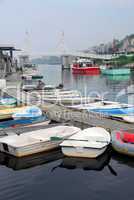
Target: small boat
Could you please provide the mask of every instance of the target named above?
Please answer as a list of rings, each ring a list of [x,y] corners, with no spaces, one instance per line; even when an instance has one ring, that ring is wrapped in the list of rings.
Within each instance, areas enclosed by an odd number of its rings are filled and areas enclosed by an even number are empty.
[[[31,155],[37,153],[51,150],[57,148],[62,141],[72,135],[80,131],[80,129],[76,127],[70,126],[58,126],[50,128],[37,130],[35,131],[24,133],[21,135],[16,135],[6,136],[2,138],[0,138],[0,151],[3,152],[4,152],[17,157],[21,157]]]
[[[75,105],[70,107],[75,108],[81,110],[85,110],[96,111],[96,110],[98,111],[100,109],[106,109],[117,108],[128,107],[128,105],[126,104],[120,104],[119,102],[105,101],[104,101],[100,99],[95,98],[97,99],[94,99],[94,101],[87,104],[83,103],[85,104]]]
[[[42,116],[42,112],[40,108],[36,106],[30,106],[25,108],[21,111],[14,112],[14,115],[13,113],[12,118],[16,119],[27,118],[36,118]]]
[[[71,157],[78,157],[91,158],[95,158],[99,156],[104,153],[108,146],[110,142],[110,134],[104,128],[98,127],[92,127],[94,128],[89,128],[79,132],[65,140],[59,145],[62,147],[62,151],[64,155]]]
[[[0,107],[1,109],[5,107],[15,107],[17,104],[17,100],[13,98],[9,97],[1,97],[0,100]]]
[[[110,69],[107,68],[106,69],[102,69],[101,72],[102,74],[107,75],[113,75],[111,76],[115,75],[113,76],[117,75],[115,76],[120,75],[130,75],[131,74],[131,70],[128,68],[110,68],[112,69],[108,68]]]
[[[35,118],[36,117],[32,118],[18,119],[3,121],[5,122],[0,122],[0,129],[11,128],[9,127],[14,128],[19,127],[24,126],[22,127],[26,126],[28,127],[37,125],[42,124],[46,124],[46,126],[49,122],[50,124],[50,121],[47,117],[46,115],[44,116],[37,117]]]
[[[26,65],[25,65],[23,70],[22,79],[43,79],[43,75],[40,74],[38,70],[37,66],[30,63]]]
[[[46,98],[45,96],[44,101],[51,103],[54,103],[63,105],[67,104],[65,105],[69,105],[69,107],[72,107],[72,109],[75,104],[82,104],[86,102],[89,103],[89,102],[91,103],[97,100],[97,101],[100,99],[95,98],[97,99],[92,98],[92,97],[72,96],[65,97],[63,96],[58,96],[60,97],[56,97],[52,98],[54,97],[50,98],[48,97]]]
[[[124,116],[122,117],[124,121],[128,122],[129,123],[134,123],[134,115],[126,115],[128,116]]]
[[[112,135],[112,145],[113,149],[119,153],[124,154],[130,156],[134,156],[134,130],[120,130],[118,131],[113,131],[111,137]]]
[[[87,59],[78,59],[78,60],[74,62],[72,68],[72,72],[73,74],[86,75],[99,75],[100,73],[100,67],[97,65],[93,64],[93,62],[91,60]]]
[[[129,116],[134,115],[134,106],[130,106],[129,108],[129,104],[127,108],[127,105],[126,107],[122,107],[121,106],[119,107],[104,108],[106,107],[102,108],[94,109],[90,109],[90,111],[98,113],[100,113],[110,116],[121,117],[125,117],[131,115]]]
[[[0,109],[0,121],[7,120],[8,119],[12,119],[12,115],[17,112],[21,112],[26,108],[28,107],[26,106],[18,106],[18,107],[4,108]]]

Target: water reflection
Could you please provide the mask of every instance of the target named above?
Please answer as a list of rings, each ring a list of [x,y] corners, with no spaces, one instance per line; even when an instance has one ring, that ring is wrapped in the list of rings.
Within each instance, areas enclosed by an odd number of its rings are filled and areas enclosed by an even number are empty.
[[[21,158],[17,158],[13,156],[7,155],[9,154],[0,153],[0,165],[3,165],[9,168],[12,168],[14,170],[20,170],[25,169],[32,168],[36,166],[41,165],[55,161],[60,159],[63,158],[63,155],[60,150],[55,150],[57,151],[52,151],[44,153],[38,154],[33,155]]]
[[[130,157],[126,155],[122,155],[118,153],[114,152],[113,151],[112,159],[118,162],[118,164],[123,165],[125,165],[131,168],[134,168],[134,157]]]
[[[72,170],[81,169],[85,171],[92,171],[90,170],[98,171],[102,171],[105,167],[109,167],[108,168],[111,173],[112,174],[116,176],[117,176],[117,174],[110,164],[111,156],[111,149],[108,149],[104,154],[95,159],[93,158],[81,158],[69,157],[65,157],[63,158],[61,163],[57,166],[52,169],[52,171],[56,170],[58,168],[63,168],[68,170]]]
[[[102,75],[92,76],[83,76],[79,75],[75,76],[72,74],[71,70],[62,70],[60,66],[40,65],[39,67],[40,73],[44,75],[44,80],[46,84],[50,84],[57,85],[61,83],[63,83],[64,87],[68,89],[76,89],[80,91],[82,95],[86,95],[87,96],[92,94],[93,93],[99,94],[99,96],[104,96],[105,93],[105,98],[109,100],[115,100],[113,101],[119,100],[119,101],[127,103],[128,102],[128,98],[125,96],[121,97],[123,98],[116,99],[118,93],[125,88],[126,88],[134,82],[134,78],[133,73],[129,76],[106,76]],[[52,79],[52,74],[54,74],[53,78]]]

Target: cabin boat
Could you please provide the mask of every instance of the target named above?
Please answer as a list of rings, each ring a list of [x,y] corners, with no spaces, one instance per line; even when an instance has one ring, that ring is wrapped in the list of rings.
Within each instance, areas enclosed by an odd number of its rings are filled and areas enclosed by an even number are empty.
[[[89,128],[79,132],[65,140],[60,144],[62,151],[65,156],[74,157],[93,158],[95,158],[99,156],[104,153],[110,143],[110,139],[111,140],[109,132],[104,129],[105,128],[97,127],[92,127],[94,128]]]
[[[42,79],[43,77],[44,76],[39,73],[36,65],[32,64],[28,63],[30,64],[26,64],[23,69],[23,71],[22,78],[25,79]]]
[[[80,131],[80,129],[76,127],[70,126],[58,126],[50,128],[44,129],[43,129],[30,132],[24,133],[21,135],[16,135],[6,136],[2,138],[0,138],[0,151],[3,152],[4,152],[17,157],[21,157],[31,155],[33,154],[51,150],[57,148],[62,141],[72,135]]]
[[[96,75],[100,74],[100,67],[98,65],[94,64],[93,63],[91,60],[87,59],[78,59],[78,60],[74,62],[72,68],[72,72],[73,74],[86,75]]]
[[[113,131],[111,137],[112,135],[112,145],[113,149],[119,153],[124,154],[130,156],[134,156],[134,130],[115,130],[117,131]]]

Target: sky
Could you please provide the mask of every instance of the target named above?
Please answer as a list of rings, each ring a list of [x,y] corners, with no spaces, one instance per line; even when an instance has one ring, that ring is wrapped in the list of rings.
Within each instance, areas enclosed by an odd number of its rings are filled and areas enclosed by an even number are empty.
[[[68,51],[72,51],[86,49],[91,46],[111,41],[114,38],[121,39],[125,36],[129,34],[134,33],[134,21],[133,23],[134,15],[133,9],[134,7],[134,0],[0,0],[0,44],[14,44],[18,48],[36,53],[42,53],[62,51],[64,47],[64,49]],[[64,43],[63,40],[63,31],[64,33]]]

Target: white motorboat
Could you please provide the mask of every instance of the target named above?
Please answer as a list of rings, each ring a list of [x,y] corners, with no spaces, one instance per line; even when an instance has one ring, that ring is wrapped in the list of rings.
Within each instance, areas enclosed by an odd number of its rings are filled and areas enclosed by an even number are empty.
[[[51,150],[57,148],[62,141],[72,135],[80,131],[80,129],[76,127],[70,126],[57,126],[50,128],[37,130],[35,131],[24,133],[20,135],[16,135],[6,136],[2,138],[0,138],[0,151],[3,152],[10,154],[17,157],[21,157],[31,155],[37,153],[46,151]]]
[[[104,128],[98,127],[92,127],[94,128],[89,128],[79,132],[65,140],[59,145],[62,147],[62,151],[64,155],[71,157],[78,157],[91,158],[95,158],[99,156],[104,153],[111,140],[109,132],[107,132]]]

